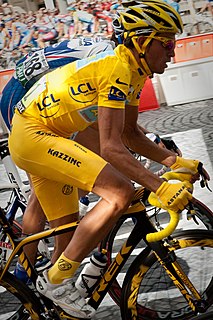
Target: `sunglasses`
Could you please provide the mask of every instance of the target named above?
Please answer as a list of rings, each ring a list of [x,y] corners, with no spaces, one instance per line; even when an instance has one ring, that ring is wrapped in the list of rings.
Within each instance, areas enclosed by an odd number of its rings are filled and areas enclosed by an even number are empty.
[[[167,50],[169,51],[173,51],[175,48],[176,44],[176,40],[170,38],[155,36],[146,36],[147,38],[151,38],[157,40],[161,42],[163,47]]]

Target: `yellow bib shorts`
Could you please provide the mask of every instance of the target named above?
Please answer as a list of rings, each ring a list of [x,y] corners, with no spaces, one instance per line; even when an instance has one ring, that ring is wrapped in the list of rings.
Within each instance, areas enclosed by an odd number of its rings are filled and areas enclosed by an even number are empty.
[[[103,168],[106,166],[107,162],[96,154],[72,140],[58,136],[38,121],[32,120],[21,115],[15,114],[13,118],[13,125],[9,140],[9,144],[11,155],[15,163],[22,169],[30,173],[35,192],[40,203],[49,221],[77,212],[78,212],[78,188],[88,191],[91,191],[97,177]]]

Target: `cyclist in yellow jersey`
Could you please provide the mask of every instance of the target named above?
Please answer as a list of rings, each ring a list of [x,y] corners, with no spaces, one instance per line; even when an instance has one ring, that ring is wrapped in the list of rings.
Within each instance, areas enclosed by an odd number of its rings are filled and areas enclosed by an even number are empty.
[[[98,115],[98,106],[120,109],[125,109],[126,100],[132,106],[138,106],[141,89],[146,79],[146,76],[139,67],[131,51],[123,45],[119,45],[114,51],[107,51],[85,59],[80,60],[57,69],[45,76],[32,87],[25,96],[18,104],[16,113],[23,114],[24,117],[32,118],[47,126],[51,130],[60,135],[68,138],[70,134],[76,131],[82,131],[93,123],[97,121]]]
[[[128,207],[134,194],[131,179],[155,192],[165,209],[183,210],[192,196],[183,183],[171,184],[164,181],[146,169],[130,153],[125,146],[144,156],[167,166],[174,170],[196,175],[201,172],[209,179],[208,174],[199,161],[180,158],[166,149],[160,149],[144,135],[137,125],[139,95],[146,78],[154,73],[163,73],[174,54],[175,42],[175,34],[182,31],[182,24],[179,14],[167,4],[157,0],[152,1],[135,2],[119,15],[124,29],[124,44],[120,45],[114,50],[72,63],[50,73],[39,80],[17,105],[13,121],[9,143],[11,154],[17,165],[31,174],[35,192],[51,226],[64,222],[69,215],[76,212],[78,208],[77,188],[96,193],[102,198],[95,206],[81,221],[72,239],[53,267],[38,277],[37,284],[38,291],[52,300],[71,315],[89,319],[93,317],[95,311],[78,292],[72,282],[72,278],[81,262],[104,237]],[[71,134],[77,131],[84,132],[88,126],[98,130],[100,155],[96,154],[78,142],[68,139]]]

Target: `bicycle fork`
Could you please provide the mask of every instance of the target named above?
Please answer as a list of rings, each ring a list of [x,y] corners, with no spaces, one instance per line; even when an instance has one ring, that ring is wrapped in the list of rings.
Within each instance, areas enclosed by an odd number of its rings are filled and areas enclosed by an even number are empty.
[[[174,284],[180,292],[187,302],[192,311],[196,313],[203,313],[206,311],[207,307],[205,300],[203,300],[201,296],[184,271],[180,265],[177,261],[176,255],[174,251],[169,251],[167,247],[161,247],[159,251],[159,243],[154,243],[150,244],[156,257]],[[158,245],[158,250],[157,248]]]

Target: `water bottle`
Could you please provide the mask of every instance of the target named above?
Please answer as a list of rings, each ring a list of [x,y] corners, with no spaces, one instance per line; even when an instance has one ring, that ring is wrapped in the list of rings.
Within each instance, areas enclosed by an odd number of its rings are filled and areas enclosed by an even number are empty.
[[[79,203],[79,214],[80,218],[84,217],[87,212],[88,208],[90,203],[89,198],[88,196],[83,196],[85,197],[81,197]]]
[[[81,295],[81,296],[85,298],[91,295],[98,283],[101,277],[103,269],[104,269],[107,263],[107,261],[106,250],[102,250],[102,252],[96,252],[91,256],[90,261],[90,262],[86,264],[76,281],[75,286]]]
[[[80,198],[80,202],[85,205],[88,206],[90,202],[89,199],[89,197],[87,196],[82,197]]]
[[[14,274],[14,275],[17,279],[23,282],[28,285],[32,284],[32,282],[23,266],[18,262],[17,263],[15,267]]]

